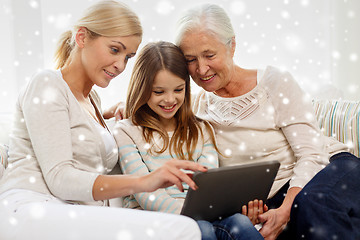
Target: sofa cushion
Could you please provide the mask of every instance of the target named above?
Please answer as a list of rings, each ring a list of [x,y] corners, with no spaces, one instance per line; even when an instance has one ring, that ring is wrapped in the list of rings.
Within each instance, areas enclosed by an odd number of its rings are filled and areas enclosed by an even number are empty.
[[[0,178],[2,177],[4,170],[7,166],[8,154],[8,146],[3,144],[0,144]]]
[[[317,119],[319,123],[320,128],[326,136],[331,136],[344,143],[350,148],[353,154],[359,157],[360,141],[360,101],[334,100],[314,100],[313,103]]]

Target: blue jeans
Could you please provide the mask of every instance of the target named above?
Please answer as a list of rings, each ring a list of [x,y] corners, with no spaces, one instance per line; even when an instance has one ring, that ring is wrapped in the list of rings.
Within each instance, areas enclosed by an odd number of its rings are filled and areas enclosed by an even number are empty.
[[[248,217],[239,213],[233,215],[222,220],[218,220],[211,223],[207,221],[201,220],[197,221],[201,231],[202,236],[202,240],[215,240],[219,239],[226,240],[238,240],[242,239],[247,240],[262,240],[264,239],[261,235],[256,229],[251,222]]]
[[[302,190],[297,196],[294,201],[291,212],[291,218],[288,227],[292,235],[289,239],[303,239],[312,240],[333,239],[360,240],[360,159],[349,153],[338,153],[330,159],[330,164],[317,174]]]

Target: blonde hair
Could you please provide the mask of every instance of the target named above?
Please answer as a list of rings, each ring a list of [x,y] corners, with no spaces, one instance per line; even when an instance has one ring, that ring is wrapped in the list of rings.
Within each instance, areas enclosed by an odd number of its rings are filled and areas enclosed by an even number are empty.
[[[125,111],[125,118],[130,118],[134,125],[143,126],[143,137],[147,143],[151,143],[153,139],[153,132],[159,133],[164,142],[161,150],[154,152],[162,153],[168,148],[171,155],[173,150],[177,158],[193,160],[193,156],[198,140],[200,134],[204,140],[204,135],[200,123],[203,122],[207,130],[216,149],[215,139],[213,131],[209,123],[196,117],[191,109],[190,77],[187,70],[187,66],[185,58],[179,47],[171,43],[160,41],[162,42],[151,43],[147,44],[140,52],[134,66],[128,89]],[[158,115],[146,104],[151,97],[154,80],[157,73],[162,70],[167,70],[185,81],[185,95],[184,102],[175,115],[177,126],[170,141],[168,135],[162,127]],[[184,145],[188,154],[184,153]],[[151,152],[153,147],[148,150]]]
[[[64,32],[60,37],[55,55],[56,67],[57,69],[64,66],[75,46],[75,36],[78,30],[82,27],[86,28],[91,37],[96,37],[100,36],[109,37],[115,37],[119,36],[122,37],[135,35],[141,37],[143,32],[140,21],[137,15],[124,4],[113,0],[107,0],[105,1],[101,1],[89,7],[84,13],[82,18],[80,18],[74,26],[72,31]]]
[[[193,31],[200,31],[208,33],[215,37],[219,40],[225,45],[230,47],[232,42],[235,35],[230,19],[224,10],[224,9],[214,4],[204,4],[199,6],[192,9],[187,10],[179,20],[177,24],[175,43],[179,46],[182,40],[186,33]]]

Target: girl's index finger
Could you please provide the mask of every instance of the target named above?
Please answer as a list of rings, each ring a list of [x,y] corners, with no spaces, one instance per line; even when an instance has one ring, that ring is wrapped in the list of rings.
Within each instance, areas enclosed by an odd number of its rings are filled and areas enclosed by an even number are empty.
[[[176,167],[171,169],[172,174],[174,174],[181,182],[185,182],[186,183],[194,190],[198,189],[197,185],[195,183],[192,179],[192,173],[186,173],[179,169],[179,168]]]
[[[208,170],[207,167],[204,166],[198,163],[192,162],[193,161],[176,160],[172,160],[172,161],[176,167],[180,169],[180,168],[186,170],[190,170],[195,172],[197,171],[206,172]]]

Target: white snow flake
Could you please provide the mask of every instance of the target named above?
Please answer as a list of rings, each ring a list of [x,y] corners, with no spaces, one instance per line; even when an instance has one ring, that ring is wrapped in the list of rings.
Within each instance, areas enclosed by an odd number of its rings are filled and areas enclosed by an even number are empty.
[[[32,204],[30,210],[30,214],[34,219],[38,219],[43,218],[46,212],[44,207],[43,204],[37,203],[36,204]]]
[[[289,12],[284,10],[284,11],[281,12],[281,14],[282,18],[286,19],[290,18],[290,16]]]
[[[9,220],[10,224],[13,225],[17,225],[18,222],[16,218],[12,217],[10,217]]]
[[[149,197],[150,202],[151,201],[154,201],[155,199],[155,195],[153,194],[152,193]]]
[[[290,102],[288,98],[283,98],[283,102],[282,100],[283,104],[286,104],[284,105],[288,104],[290,103],[288,102]]]
[[[332,57],[335,59],[340,59],[341,55],[339,51],[335,50],[332,52]]]
[[[48,103],[54,102],[56,101],[57,91],[53,88],[47,88],[43,90],[42,96],[43,102]]]
[[[247,148],[245,143],[243,142],[241,142],[238,147],[239,150],[243,151],[247,150],[245,149]]]
[[[33,99],[33,103],[36,104],[37,104],[41,101],[40,100],[38,97],[34,97]]]
[[[68,213],[70,218],[75,219],[77,217],[77,213],[74,211],[69,211],[69,213]]]
[[[246,4],[242,1],[233,1],[230,6],[231,6],[230,8],[233,14],[234,13],[236,15],[241,15],[245,13],[246,11]]]
[[[349,57],[350,61],[355,62],[358,60],[358,55],[356,53],[352,53],[352,55],[351,53]]]
[[[29,182],[31,183],[35,183],[36,182],[36,178],[32,176],[32,177],[29,178]]]
[[[147,230],[146,228],[146,233],[149,237],[153,237],[155,234],[155,233],[154,229],[150,228],[148,228]]]
[[[120,240],[132,240],[133,238],[131,233],[129,232],[131,231],[125,230],[120,230],[117,235],[117,239]]]
[[[39,7],[39,3],[37,1],[33,0],[31,0],[29,3],[30,6],[35,9]]]
[[[301,3],[301,5],[305,7],[309,5],[309,0],[302,0]]]
[[[158,3],[156,7],[156,12],[157,10],[158,14],[163,15],[169,15],[175,8],[173,4],[170,1],[164,0]]]
[[[232,150],[230,149],[226,149],[225,152],[226,157],[227,156],[231,156],[232,152]]]

